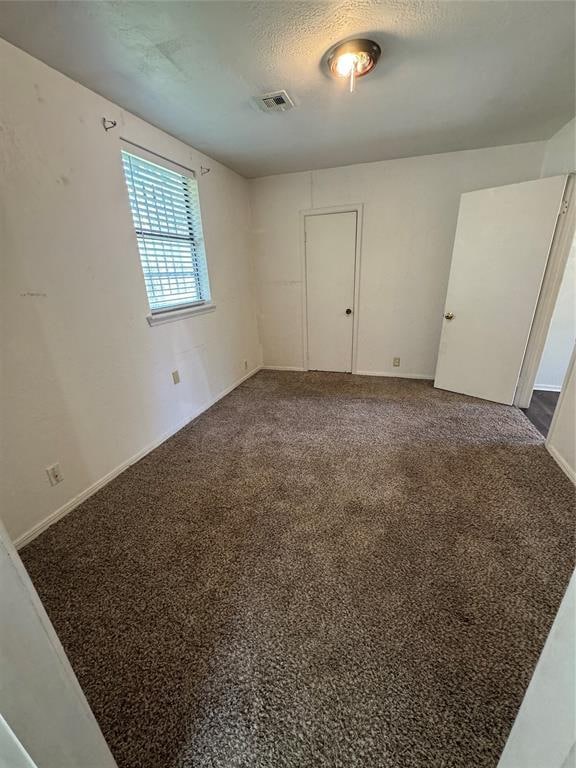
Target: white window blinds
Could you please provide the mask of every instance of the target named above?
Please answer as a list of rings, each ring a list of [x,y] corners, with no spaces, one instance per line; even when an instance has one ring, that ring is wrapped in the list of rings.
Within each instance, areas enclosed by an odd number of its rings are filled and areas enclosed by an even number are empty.
[[[193,178],[176,172],[123,150],[122,159],[139,251],[150,308],[152,314],[204,303],[210,300],[210,295],[203,242],[197,181]]]

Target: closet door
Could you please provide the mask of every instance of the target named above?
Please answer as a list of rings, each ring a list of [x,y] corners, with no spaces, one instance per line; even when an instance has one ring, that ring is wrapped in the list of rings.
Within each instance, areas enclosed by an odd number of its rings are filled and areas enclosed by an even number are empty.
[[[330,214],[306,215],[305,221],[306,285],[308,353],[308,368],[313,370],[351,372],[352,364],[354,296],[356,252],[357,212],[344,212]]]

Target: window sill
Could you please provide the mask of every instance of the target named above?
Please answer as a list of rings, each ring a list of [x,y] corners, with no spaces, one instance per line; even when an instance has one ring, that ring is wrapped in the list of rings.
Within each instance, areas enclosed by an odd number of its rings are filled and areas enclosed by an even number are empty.
[[[195,315],[202,314],[215,310],[216,306],[214,303],[209,302],[196,306],[188,307],[177,310],[169,310],[159,313],[147,315],[147,321],[150,326],[154,326],[177,321],[188,318]]]

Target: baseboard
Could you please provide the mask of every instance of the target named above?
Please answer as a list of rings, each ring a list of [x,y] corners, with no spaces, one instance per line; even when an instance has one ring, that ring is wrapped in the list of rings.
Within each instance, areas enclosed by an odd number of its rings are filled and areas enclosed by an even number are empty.
[[[123,462],[103,477],[81,492],[16,539],[13,544],[17,549],[21,549],[44,531],[94,494],[131,466],[137,462],[183,428],[217,402],[228,394],[241,384],[260,370],[262,366],[258,366],[225,389],[203,406],[194,412],[172,429],[166,432],[128,459]]]
[[[534,391],[537,390],[544,391],[557,392],[561,392],[561,386],[551,385],[534,385]]]
[[[356,371],[355,374],[358,375],[382,377],[389,377],[407,379],[427,380],[432,381],[435,376],[428,374],[415,374],[403,373],[400,371]]]
[[[546,444],[546,448],[550,454],[569,479],[576,485],[576,470],[570,466],[555,448],[547,443]]]
[[[260,367],[264,370],[287,371],[299,371],[301,372],[307,370],[303,367],[293,366],[275,366],[263,365]]]
[[[433,375],[425,374],[410,374],[402,373],[399,371],[355,371],[353,375],[359,375],[379,377],[389,377],[409,379],[429,380],[432,381],[434,377]],[[303,367],[291,366],[277,366],[263,365],[262,370],[289,371],[307,371],[307,369]]]

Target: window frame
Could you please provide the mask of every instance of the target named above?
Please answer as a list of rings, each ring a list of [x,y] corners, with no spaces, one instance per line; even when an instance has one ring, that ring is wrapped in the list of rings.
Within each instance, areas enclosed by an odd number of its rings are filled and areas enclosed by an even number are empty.
[[[151,308],[144,273],[138,240],[138,231],[134,220],[127,181],[121,152],[120,157],[121,169],[126,192],[131,225],[136,239],[136,244],[140,268],[144,284],[144,288],[149,311],[146,319],[149,325],[153,326],[185,319],[197,314],[203,314],[214,310],[216,306],[212,298],[211,282],[205,248],[200,191],[197,173],[193,169],[171,160],[124,138],[120,139],[120,147],[122,151],[158,166],[193,180],[197,185],[198,209],[198,216],[202,230],[202,247],[209,298],[197,301],[154,310]]]

